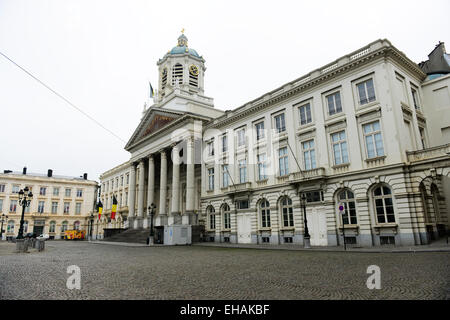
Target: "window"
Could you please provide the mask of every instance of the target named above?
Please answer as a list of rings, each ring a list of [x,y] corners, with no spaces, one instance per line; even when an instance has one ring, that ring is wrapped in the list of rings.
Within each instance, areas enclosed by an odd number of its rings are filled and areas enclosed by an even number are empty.
[[[310,103],[306,103],[308,104],[303,105],[298,108],[299,110],[300,125],[305,125],[312,122],[311,111]]]
[[[16,212],[17,206],[17,200],[10,200],[10,212]]]
[[[83,191],[82,189],[77,189],[77,195],[76,196],[78,197],[82,197]],[[118,180],[117,178],[117,182],[118,184]]]
[[[181,85],[183,82],[183,66],[177,62],[172,69],[172,85]]]
[[[0,184],[0,192],[3,193],[5,192],[5,185],[4,184]]]
[[[214,141],[209,142],[207,144],[208,156],[213,156],[214,154]]]
[[[56,223],[55,221],[51,221],[49,225],[49,231],[50,233],[54,233],[56,229]]]
[[[52,202],[52,206],[51,213],[53,214],[57,214],[58,208],[58,202]]]
[[[121,192],[119,195],[119,208],[122,207],[123,201],[123,196]]]
[[[45,202],[43,201],[39,201],[38,204],[38,213],[43,213],[44,211]]]
[[[420,127],[419,126],[420,140],[421,138],[422,149],[425,149],[426,147],[425,131],[424,128]]]
[[[207,210],[208,214],[209,224],[209,229],[211,230],[215,230],[216,227],[215,212],[214,208],[211,206],[209,206]]]
[[[357,221],[355,205],[354,193],[349,190],[345,190],[341,192],[340,193],[338,197],[339,201],[344,207],[344,213],[342,217],[344,226],[346,224],[357,224]]]
[[[28,232],[28,222],[26,219],[23,224],[23,232],[24,234]]]
[[[40,193],[38,193],[42,196],[45,196],[46,194],[46,187],[40,187]]]
[[[54,187],[53,190],[53,196],[59,196],[59,188]]]
[[[412,95],[413,99],[414,106],[416,110],[420,110],[420,107],[418,94],[416,89],[415,88],[411,88]]]
[[[81,214],[81,203],[79,202],[77,202],[76,205],[75,213],[77,214]]]
[[[231,215],[230,208],[228,204],[224,204],[222,208],[224,223],[224,229],[231,229]]]
[[[304,158],[305,170],[310,170],[316,168],[315,148],[314,144],[314,140],[313,139],[308,141],[302,142],[303,158]]]
[[[209,168],[208,171],[208,190],[214,190],[214,168]]]
[[[344,130],[339,132],[331,134],[332,146],[334,159],[334,163],[335,165],[344,164],[349,162],[348,155],[346,139],[346,134]]]
[[[120,177],[121,181],[121,186],[125,185],[124,184],[124,179],[123,175]]]
[[[248,209],[249,207],[249,201],[247,200],[240,200],[238,201],[237,202],[237,209]]]
[[[380,223],[395,223],[395,219],[394,210],[391,191],[389,187],[385,186],[380,186],[375,188],[373,192],[377,222]]]
[[[0,199],[0,214],[3,210],[3,199]]]
[[[283,132],[286,130],[285,121],[285,117],[284,113],[278,114],[280,115],[275,116],[275,126],[278,134],[279,133]]]
[[[75,221],[74,224],[74,230],[80,230],[80,222],[79,221]]]
[[[70,203],[68,202],[64,202],[64,214],[69,214],[70,207]]]
[[[245,144],[245,129],[239,129],[241,130],[237,131],[238,145],[238,147],[246,145]]]
[[[374,87],[372,78],[368,80],[357,84],[357,88],[359,97],[359,101],[360,105],[363,105],[376,100],[375,95]]]
[[[294,227],[293,214],[292,200],[287,197],[283,197],[281,201],[281,209],[283,222],[283,226],[286,227]]]
[[[116,181],[116,188],[118,188],[119,183],[119,179],[117,176]],[[77,190],[77,192],[78,192],[78,191]]]
[[[395,245],[395,237],[393,236],[380,236],[380,245]]]
[[[10,220],[8,223],[7,227],[7,231],[8,233],[12,233],[14,232],[14,228],[15,224],[13,220]]]
[[[270,242],[270,238],[268,237],[262,237],[262,242],[265,243],[269,243]]]
[[[128,186],[129,182],[129,174],[127,174],[126,179],[126,183]]]
[[[256,134],[256,139],[259,140],[263,139],[265,137],[264,126],[264,122],[262,121],[260,122],[255,124]]]
[[[238,164],[239,166],[239,179],[240,183],[245,183],[247,181],[246,168],[247,170],[246,163],[246,159],[242,159],[244,160],[239,160]]]
[[[367,153],[368,158],[372,158],[382,156],[384,156],[384,151],[381,133],[380,125],[379,120],[371,123],[363,125],[363,130]]]
[[[330,116],[338,113],[342,112],[342,108],[341,101],[340,92],[337,92],[327,96],[326,97],[328,108],[328,112]]]
[[[266,228],[271,227],[270,216],[270,206],[268,201],[264,199],[263,199],[260,204],[260,210],[261,222],[261,226],[262,228]]]
[[[228,165],[222,165],[222,187],[228,187],[229,183],[228,176]]]
[[[67,221],[63,221],[62,224],[61,228],[61,232],[64,232],[68,230],[68,223]]]
[[[13,185],[12,189],[12,193],[19,193],[20,188],[21,187],[17,185]]]
[[[125,197],[125,206],[128,206],[128,192],[126,192]]]
[[[222,152],[227,152],[228,148],[228,142],[227,135],[224,135],[221,137],[222,141]]]
[[[289,174],[288,158],[288,154],[287,147],[285,147],[279,149],[279,174],[280,176],[284,176]]]
[[[305,192],[306,200],[308,203],[313,202],[319,202],[323,200],[323,195],[321,191],[308,191],[310,192]]]
[[[71,197],[71,189],[66,188],[65,191],[65,197]]]
[[[266,154],[265,153],[257,155],[258,176],[258,180],[263,180],[267,179],[266,170]]]

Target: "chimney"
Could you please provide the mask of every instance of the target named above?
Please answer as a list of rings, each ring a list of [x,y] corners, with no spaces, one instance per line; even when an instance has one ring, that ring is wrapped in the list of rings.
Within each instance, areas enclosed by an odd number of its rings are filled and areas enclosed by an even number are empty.
[[[86,173],[83,174],[83,179],[86,180],[87,180],[87,178],[88,174]]]
[[[53,173],[52,169],[48,169],[47,177],[48,175],[48,177],[52,177],[52,173]]]
[[[23,174],[26,175],[27,171],[27,167],[24,167],[23,170]]]
[[[12,173],[12,170],[4,170],[4,174]]]

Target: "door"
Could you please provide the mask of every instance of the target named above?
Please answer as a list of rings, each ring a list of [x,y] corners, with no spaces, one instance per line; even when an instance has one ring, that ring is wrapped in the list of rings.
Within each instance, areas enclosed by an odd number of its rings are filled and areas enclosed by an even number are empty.
[[[237,215],[237,227],[238,243],[251,243],[251,227],[250,216],[248,215],[242,214],[244,215]]]
[[[42,234],[43,234],[43,232],[44,226],[34,226],[33,229],[33,234],[36,234],[38,236]]]
[[[324,211],[318,210],[316,208],[312,208],[312,210],[307,213],[308,227],[310,235],[310,242],[312,246],[327,246],[327,235],[326,220],[326,216]]]

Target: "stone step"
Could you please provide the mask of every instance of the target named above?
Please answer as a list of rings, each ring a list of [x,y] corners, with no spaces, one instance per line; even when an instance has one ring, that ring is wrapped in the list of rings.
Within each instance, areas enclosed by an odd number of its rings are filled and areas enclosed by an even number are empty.
[[[149,236],[149,230],[147,229],[130,229],[125,231],[103,239],[103,241],[121,242],[134,243],[144,243],[144,245],[147,241],[147,237]]]

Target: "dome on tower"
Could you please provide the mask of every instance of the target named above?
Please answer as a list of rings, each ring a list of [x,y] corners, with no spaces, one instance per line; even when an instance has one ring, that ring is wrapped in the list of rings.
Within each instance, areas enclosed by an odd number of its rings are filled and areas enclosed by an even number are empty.
[[[185,54],[187,53],[192,55],[198,58],[201,58],[198,53],[194,49],[188,48],[188,38],[183,34],[181,34],[178,38],[178,45],[172,48],[168,53],[169,54]]]

